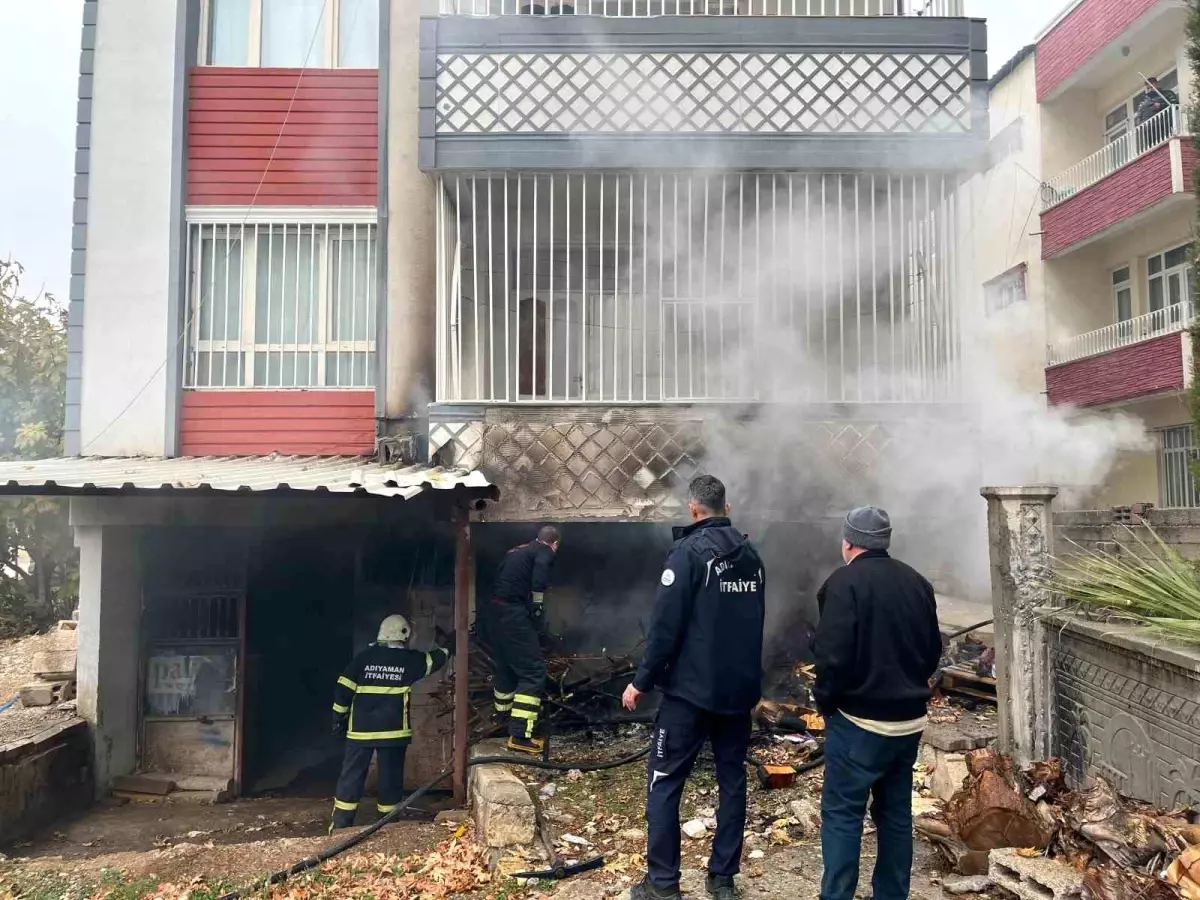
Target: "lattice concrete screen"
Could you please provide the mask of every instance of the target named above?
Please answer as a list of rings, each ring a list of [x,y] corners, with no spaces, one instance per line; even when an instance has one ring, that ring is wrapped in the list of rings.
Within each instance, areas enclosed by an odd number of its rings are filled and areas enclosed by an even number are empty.
[[[436,131],[442,134],[563,133],[882,134],[971,132],[970,62],[966,53],[670,52],[522,53],[450,53],[437,56]]]

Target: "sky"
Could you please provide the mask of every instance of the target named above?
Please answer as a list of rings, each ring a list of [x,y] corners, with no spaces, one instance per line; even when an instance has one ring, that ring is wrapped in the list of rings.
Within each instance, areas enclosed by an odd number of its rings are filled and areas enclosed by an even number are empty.
[[[82,0],[0,0],[0,258],[13,258],[25,265],[25,293],[36,294],[41,288],[66,302],[69,280],[70,235],[77,79]],[[967,14],[989,20],[989,65],[993,72],[1037,34],[1063,4],[1057,0],[967,0]]]

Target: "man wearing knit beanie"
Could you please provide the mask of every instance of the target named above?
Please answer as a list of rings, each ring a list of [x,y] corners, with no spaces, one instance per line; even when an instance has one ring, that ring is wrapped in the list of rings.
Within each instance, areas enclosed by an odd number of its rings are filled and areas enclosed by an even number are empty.
[[[911,796],[911,771],[916,760],[931,692],[930,682],[941,658],[941,641],[933,587],[922,575],[888,554],[892,533],[891,519],[885,510],[868,506],[849,511],[842,524],[842,554],[845,565],[832,574],[818,593],[820,620],[814,645],[816,676],[813,694],[826,722],[825,775],[822,799],[822,850],[824,869],[819,900],[852,900],[857,890],[863,821],[869,799],[879,842],[873,877],[873,900],[908,900],[913,850]]]

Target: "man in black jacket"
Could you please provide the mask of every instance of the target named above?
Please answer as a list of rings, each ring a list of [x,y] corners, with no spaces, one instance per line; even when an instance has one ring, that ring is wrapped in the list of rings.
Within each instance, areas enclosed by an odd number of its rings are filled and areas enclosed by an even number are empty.
[[[492,654],[494,710],[497,717],[507,716],[509,721],[509,748],[534,754],[541,753],[545,741],[537,732],[546,675],[539,636],[544,620],[544,599],[560,540],[558,530],[552,526],[543,526],[534,541],[514,547],[506,553],[496,572],[491,602],[482,605],[479,611],[482,636]]]
[[[634,710],[642,694],[656,688],[664,694],[656,718],[649,765],[646,816],[648,824],[647,876],[632,889],[631,900],[677,900],[680,896],[680,842],[679,807],[684,784],[705,741],[711,742],[719,788],[717,828],[709,863],[708,892],[718,900],[732,900],[742,849],[746,807],[746,755],[751,726],[750,713],[761,697],[765,575],[761,558],[745,536],[731,527],[723,483],[711,476],[699,476],[691,482],[689,510],[694,524],[674,530],[676,540],[668,555],[652,610],[647,646],[641,665],[622,700],[627,709]]]
[[[873,875],[873,900],[908,900],[913,849],[911,799],[912,775],[931,694],[930,682],[939,664],[942,646],[932,585],[913,569],[888,555],[892,527],[886,511],[866,506],[849,512],[843,524],[842,554],[846,565],[832,574],[818,593],[820,620],[815,641],[816,679],[813,694],[826,721],[825,768],[822,801],[822,846],[824,870],[819,900],[853,900],[858,881],[863,820],[871,795],[871,814],[878,833],[878,852]]]
[[[381,623],[376,642],[354,657],[337,681],[333,703],[334,733],[346,738],[343,766],[335,791],[335,809],[330,830],[352,826],[364,787],[372,755],[377,755],[379,768],[379,794],[377,808],[382,815],[390,812],[402,799],[406,751],[411,742],[410,693],[416,682],[444,667],[451,652],[437,646],[428,652],[410,649],[411,626],[403,615],[388,615]],[[455,642],[451,636],[445,640],[452,647]]]

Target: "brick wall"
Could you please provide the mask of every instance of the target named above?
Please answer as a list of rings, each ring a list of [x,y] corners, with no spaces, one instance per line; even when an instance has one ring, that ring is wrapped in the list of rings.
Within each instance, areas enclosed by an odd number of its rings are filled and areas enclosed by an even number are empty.
[[[1036,83],[1038,100],[1041,101],[1092,57],[1120,35],[1142,15],[1155,5],[1159,0],[1084,0],[1036,44]]]
[[[1041,214],[1043,260],[1053,258],[1078,243],[1101,232],[1129,216],[1145,210],[1172,194],[1170,147],[1168,143],[1143,156],[1104,179]],[[1194,165],[1194,150],[1191,159]]]
[[[1049,403],[1056,406],[1069,405],[1084,407],[1129,400],[1164,392],[1182,390],[1184,386],[1182,339],[1180,333],[1174,332],[1101,354],[1046,368],[1046,384]]]

